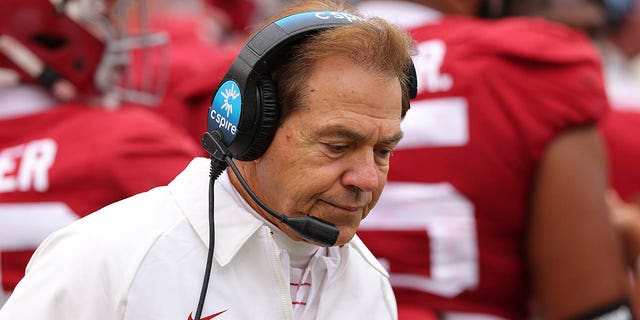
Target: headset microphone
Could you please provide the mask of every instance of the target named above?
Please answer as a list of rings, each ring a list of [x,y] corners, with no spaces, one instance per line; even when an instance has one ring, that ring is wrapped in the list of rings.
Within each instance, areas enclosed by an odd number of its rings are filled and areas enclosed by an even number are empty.
[[[210,153],[212,157],[219,161],[224,161],[232,170],[242,186],[253,200],[263,209],[271,215],[275,217],[282,223],[286,225],[303,238],[320,245],[327,246],[334,246],[339,235],[339,230],[334,224],[319,218],[311,216],[289,217],[283,214],[277,212],[270,208],[255,195],[246,182],[232,160],[232,155],[222,141],[222,134],[215,130],[213,135],[209,132],[205,133],[202,138],[202,146]]]

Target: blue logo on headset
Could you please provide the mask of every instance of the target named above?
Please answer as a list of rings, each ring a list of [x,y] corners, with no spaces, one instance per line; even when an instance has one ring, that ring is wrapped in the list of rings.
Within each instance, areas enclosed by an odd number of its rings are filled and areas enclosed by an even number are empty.
[[[291,32],[307,26],[311,23],[316,24],[331,23],[344,24],[344,25],[353,23],[355,21],[363,21],[365,20],[361,17],[347,13],[334,11],[313,11],[309,12],[300,13],[285,17],[275,22],[278,26],[287,32]]]
[[[209,108],[208,127],[209,131],[218,130],[223,134],[223,142],[228,145],[233,141],[237,133],[242,104],[240,91],[237,83],[232,80],[228,80],[221,85],[214,98],[210,110]]]

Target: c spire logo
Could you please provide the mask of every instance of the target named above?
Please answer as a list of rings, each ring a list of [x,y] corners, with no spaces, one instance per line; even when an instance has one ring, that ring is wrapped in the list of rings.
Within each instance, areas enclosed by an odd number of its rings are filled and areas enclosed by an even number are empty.
[[[237,133],[242,104],[242,98],[240,93],[238,84],[232,80],[228,80],[221,85],[215,95],[209,111],[208,124],[208,130],[210,131],[219,130],[223,135],[223,142],[228,145],[231,144]]]
[[[358,21],[365,21],[364,18],[344,12],[330,11],[311,11],[291,15],[283,18],[275,22],[278,26],[288,33],[308,27],[310,24],[317,25],[324,25],[328,24],[344,25],[351,24]]]
[[[239,97],[240,93],[236,90],[236,86],[235,83],[232,83],[230,88],[226,88],[221,94],[224,98],[224,103],[221,107],[222,110],[226,110],[226,112],[227,119],[233,111],[233,106],[230,102],[230,98],[234,100]]]

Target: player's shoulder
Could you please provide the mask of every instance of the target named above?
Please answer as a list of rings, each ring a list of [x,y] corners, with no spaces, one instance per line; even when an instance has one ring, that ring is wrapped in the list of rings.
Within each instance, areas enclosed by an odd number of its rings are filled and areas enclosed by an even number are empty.
[[[124,104],[114,108],[100,106],[73,104],[69,104],[56,107],[59,111],[54,116],[58,117],[63,121],[76,124],[78,128],[84,127],[92,130],[99,129],[110,128],[109,132],[102,133],[107,135],[110,132],[126,134],[144,132],[153,132],[160,129],[169,130],[173,130],[173,125],[167,120],[146,106],[129,104]]]
[[[71,119],[76,117],[79,118],[86,118],[85,122],[94,117],[96,122],[114,119],[129,119],[133,120],[140,119],[149,119],[149,121],[156,121],[155,117],[147,117],[145,116],[153,111],[147,110],[142,105],[123,103],[117,106],[110,107],[110,106],[98,104],[85,104],[72,102],[68,103],[60,104],[51,109],[52,111],[50,115],[52,117],[65,117]]]
[[[597,50],[586,35],[559,23],[552,22],[539,18],[514,17],[496,22],[488,36],[487,46],[499,52],[542,62],[555,63],[571,63],[589,61],[599,61],[599,56]]]
[[[196,150],[196,144],[190,137],[185,130],[148,107],[139,105],[122,105],[114,109],[93,106],[79,105],[65,105],[60,107],[63,111],[54,115],[69,128],[74,128],[74,131],[86,141],[91,141],[95,143],[100,143],[104,146],[121,146],[117,148],[149,146],[173,146],[183,150],[186,146]],[[123,145],[124,141],[128,144]]]
[[[515,17],[491,20],[459,16],[448,16],[433,24],[428,24],[420,28],[412,30],[413,34],[426,41],[432,38],[439,38],[443,40],[450,46],[455,46],[473,52],[477,55],[500,55],[534,62],[551,63],[572,63],[588,61],[599,61],[597,50],[586,35],[559,23],[552,22],[541,18],[529,17]]]

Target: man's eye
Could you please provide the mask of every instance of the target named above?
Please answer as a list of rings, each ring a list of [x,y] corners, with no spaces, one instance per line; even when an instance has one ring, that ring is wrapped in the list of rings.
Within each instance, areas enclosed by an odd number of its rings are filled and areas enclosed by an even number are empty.
[[[347,145],[335,144],[328,144],[326,145],[331,151],[336,152],[340,152],[345,151],[348,147]]]
[[[392,152],[392,150],[382,149],[384,150],[379,150],[378,153],[382,156],[389,156]]]
[[[350,147],[350,145],[349,144],[341,143],[329,143],[327,142],[322,144],[327,154],[335,156],[339,156],[346,152],[347,152]]]
[[[383,158],[389,158],[392,154],[394,150],[395,149],[389,148],[380,148],[382,149],[377,149],[377,151],[376,151],[378,155],[379,156]]]

